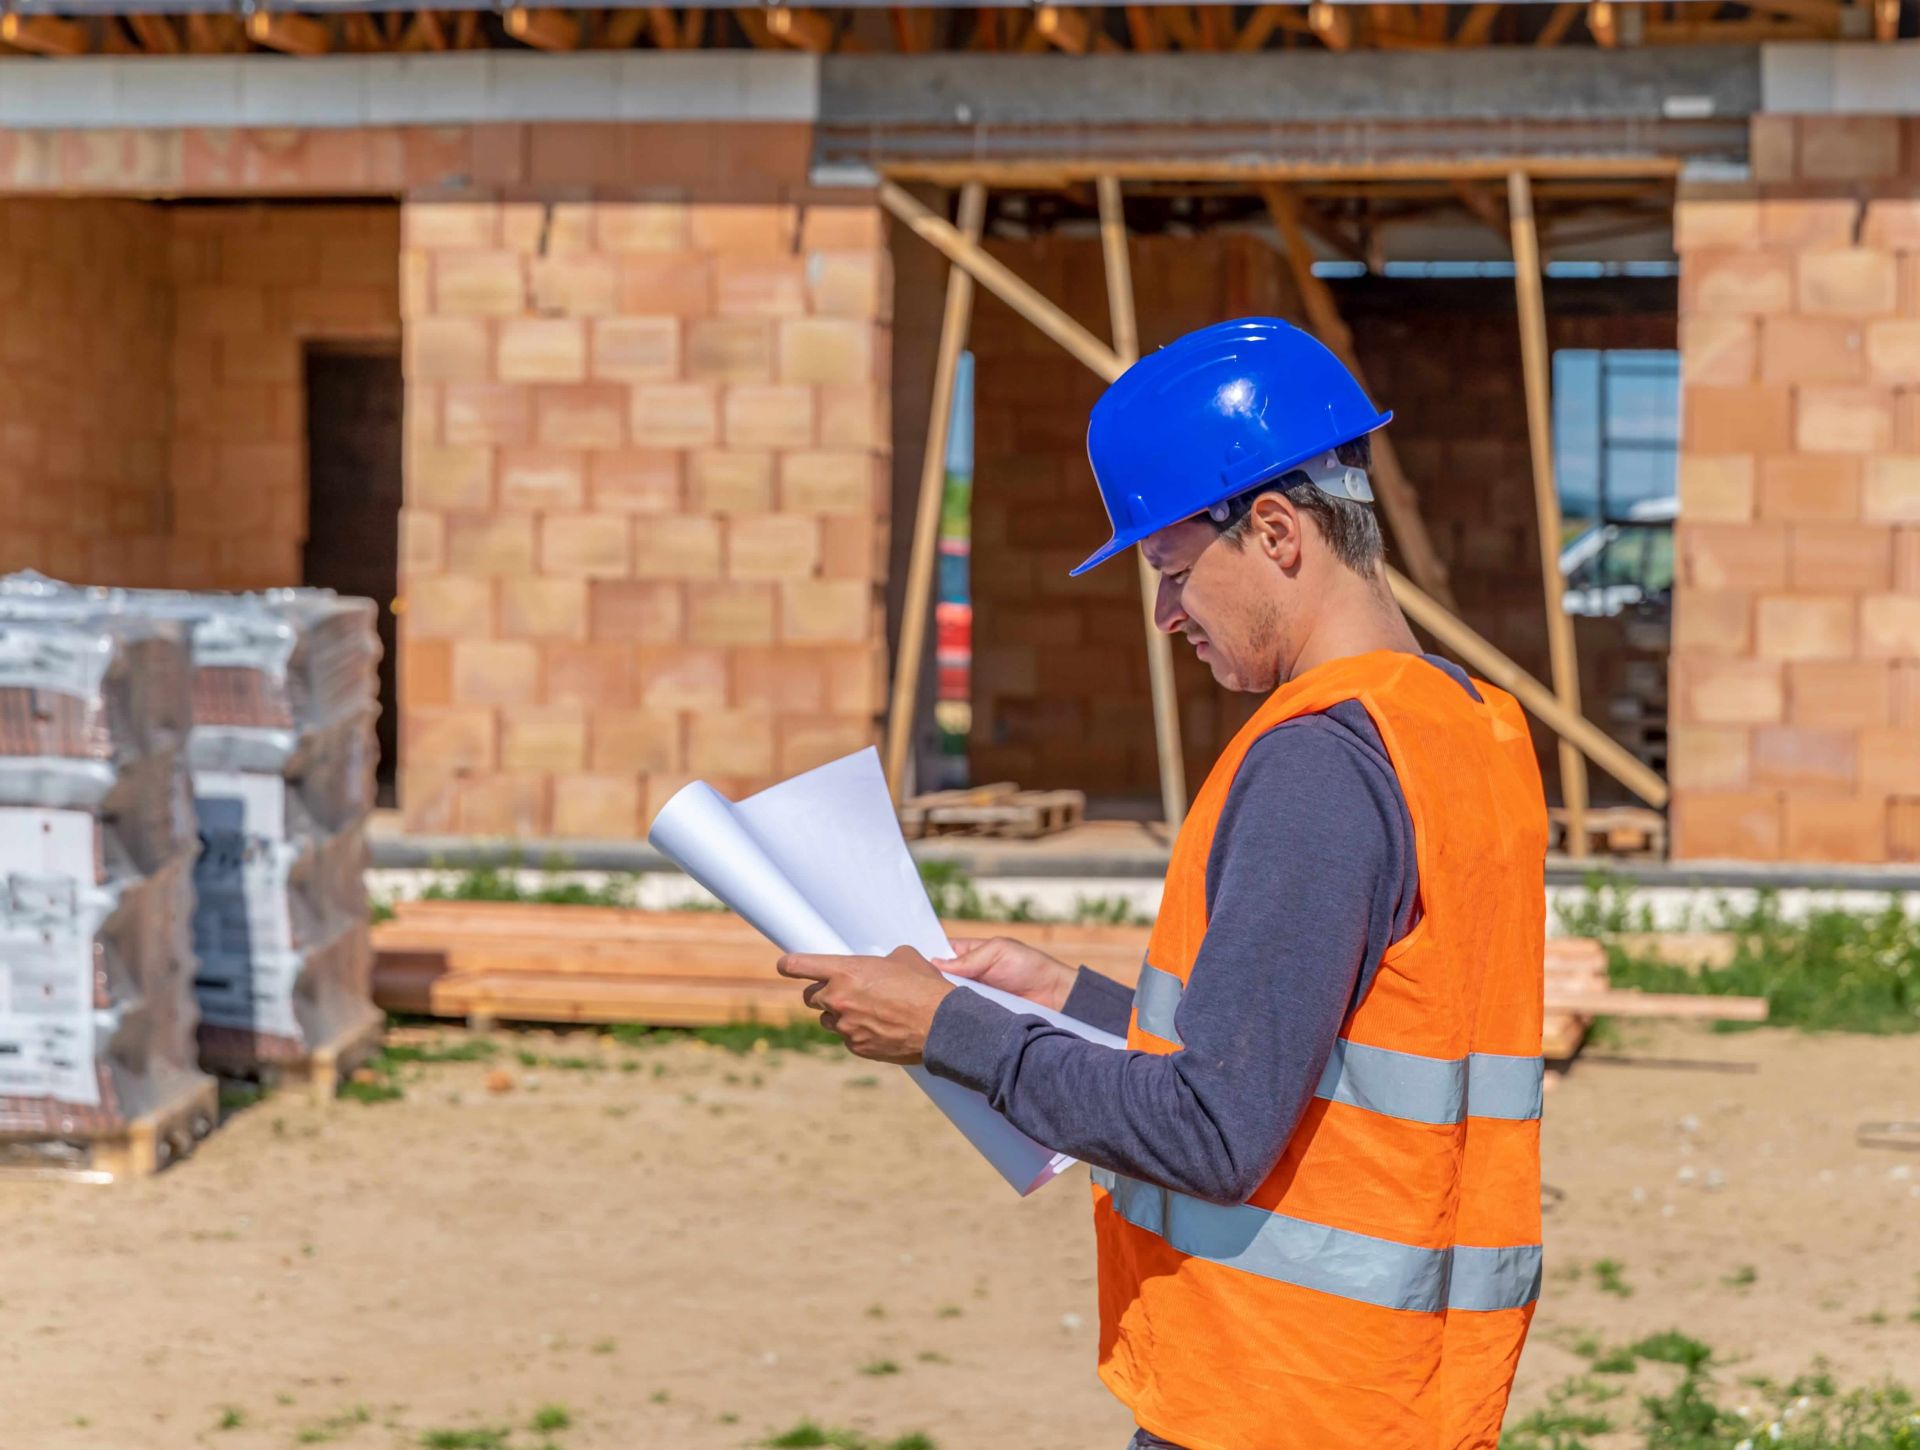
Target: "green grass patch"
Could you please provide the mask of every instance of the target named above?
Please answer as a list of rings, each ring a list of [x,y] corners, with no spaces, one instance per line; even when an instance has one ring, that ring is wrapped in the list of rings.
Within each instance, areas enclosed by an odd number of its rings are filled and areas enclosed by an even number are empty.
[[[853,1430],[823,1427],[809,1420],[802,1420],[789,1429],[760,1442],[773,1450],[937,1450],[936,1443],[924,1433],[913,1432],[885,1441],[872,1439]]]
[[[631,1024],[613,1024],[602,1030],[617,1043],[631,1047],[659,1046],[678,1042],[699,1041],[735,1054],[781,1050],[805,1052],[840,1046],[840,1039],[811,1019],[778,1025],[749,1022],[688,1029]]]
[[[360,1425],[368,1423],[372,1419],[371,1412],[364,1406],[357,1405],[349,1410],[302,1427],[296,1434],[296,1443],[302,1445],[331,1443]]]
[[[1691,1373],[1706,1367],[1713,1356],[1708,1345],[1676,1330],[1670,1330],[1645,1337],[1630,1346],[1630,1352],[1642,1360],[1679,1365]]]
[[[1617,1260],[1606,1258],[1594,1262],[1593,1269],[1596,1282],[1601,1291],[1622,1298],[1631,1297],[1634,1291],[1624,1278],[1624,1265]]]
[[[419,1442],[423,1450],[509,1450],[510,1428],[473,1428],[469,1429],[437,1429],[424,1432]]]
[[[634,903],[635,879],[631,874],[611,875],[598,887],[579,882],[546,882],[531,888],[520,885],[520,865],[474,867],[446,874],[428,886],[420,895],[427,900],[625,907]],[[566,871],[567,864],[557,858],[537,868],[548,873]]]
[[[1726,933],[1733,938],[1733,954],[1727,965],[1691,970],[1635,953],[1620,938],[1655,929],[1648,908],[1634,900],[1631,885],[1599,874],[1589,880],[1586,897],[1559,912],[1562,927],[1570,934],[1594,937],[1607,946],[1611,985],[1663,993],[1758,996],[1769,1002],[1769,1023],[1814,1031],[1849,1031],[1881,1034],[1920,1031],[1920,925],[1893,899],[1881,910],[1862,913],[1821,906],[1794,920],[1782,910],[1777,892],[1761,892],[1749,909],[1737,910],[1723,903],[1692,929]]]
[[[390,1044],[383,1048],[380,1055],[388,1065],[485,1062],[501,1052],[500,1045],[488,1037],[481,1036],[448,1043],[438,1041],[427,1044]]]
[[[539,1433],[547,1433],[568,1429],[572,1424],[571,1414],[565,1407],[557,1404],[548,1404],[540,1407],[536,1410],[529,1423],[532,1430]]]

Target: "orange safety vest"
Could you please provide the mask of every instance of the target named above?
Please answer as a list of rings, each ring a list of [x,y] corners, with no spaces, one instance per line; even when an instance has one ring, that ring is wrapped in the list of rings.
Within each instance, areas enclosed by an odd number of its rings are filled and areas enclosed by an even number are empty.
[[[1480,703],[1434,665],[1408,653],[1379,652],[1323,664],[1277,689],[1227,748],[1197,797],[1174,847],[1129,1026],[1129,1048],[1163,1054],[1181,1050],[1176,1012],[1207,927],[1205,873],[1218,820],[1241,761],[1256,739],[1284,721],[1355,699],[1369,712],[1392,761],[1413,822],[1421,917],[1384,955],[1368,991],[1346,1018],[1317,1090],[1274,1169],[1245,1204],[1222,1206],[1098,1168],[1093,1172],[1101,1318],[1100,1375],[1146,1430],[1191,1450],[1444,1450],[1495,1445],[1541,1279],[1539,1150],[1546,818],[1538,768],[1522,712],[1512,697],[1476,681]]]

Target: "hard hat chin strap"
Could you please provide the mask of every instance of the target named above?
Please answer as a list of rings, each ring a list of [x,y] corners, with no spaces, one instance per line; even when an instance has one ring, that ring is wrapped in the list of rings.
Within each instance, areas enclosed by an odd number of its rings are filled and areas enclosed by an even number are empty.
[[[1311,486],[1332,498],[1371,503],[1374,497],[1366,470],[1340,463],[1335,452],[1329,451],[1288,470],[1278,477],[1209,507],[1206,513],[1213,523],[1224,528],[1250,509],[1253,501],[1262,493],[1277,490],[1287,492],[1299,487]]]

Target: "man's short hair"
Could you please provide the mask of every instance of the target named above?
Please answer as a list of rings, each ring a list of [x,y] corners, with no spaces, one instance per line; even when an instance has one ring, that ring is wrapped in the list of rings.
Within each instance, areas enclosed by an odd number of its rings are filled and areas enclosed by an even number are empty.
[[[1224,539],[1237,548],[1242,547],[1253,503],[1261,494],[1282,491],[1299,511],[1311,517],[1337,557],[1357,574],[1371,578],[1384,558],[1384,541],[1376,514],[1368,502],[1335,497],[1314,486],[1305,473],[1293,470],[1230,500],[1228,520],[1219,526]],[[1334,452],[1342,465],[1363,469],[1371,467],[1371,438],[1364,436],[1339,445]]]

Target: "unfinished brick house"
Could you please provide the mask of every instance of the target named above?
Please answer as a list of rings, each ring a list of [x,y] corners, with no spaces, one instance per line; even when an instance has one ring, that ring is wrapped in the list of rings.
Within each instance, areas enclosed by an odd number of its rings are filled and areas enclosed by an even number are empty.
[[[689,778],[739,792],[883,738],[934,387],[959,188],[985,184],[984,252],[1104,344],[1113,335],[1095,181],[1118,180],[1141,347],[1233,313],[1268,312],[1343,331],[1393,425],[1404,506],[1389,518],[1394,558],[1414,586],[1564,703],[1573,664],[1584,716],[1669,785],[1676,857],[1871,863],[1920,860],[1920,54],[1912,5],[1810,5],[1695,21],[1684,6],[1575,5],[527,11],[163,16],[86,3],[0,28],[20,57],[0,60],[0,445],[6,502],[0,562],[87,582],[233,588],[323,583],[388,602],[387,750],[393,798],[413,834],[568,841],[628,839]],[[1069,582],[1064,570],[1105,533],[1080,446],[1100,378],[982,276],[966,340],[974,356],[972,771],[1153,810],[1162,795],[1138,578],[1120,566]],[[1540,330],[1551,356],[1667,356],[1682,405],[1664,446],[1680,502],[1670,632],[1583,616],[1556,645],[1543,566],[1513,199],[1526,194],[1547,266]],[[1245,710],[1187,660],[1174,660],[1181,754],[1194,784]],[[1593,769],[1595,803],[1655,793]],[[1557,796],[1566,759],[1543,725],[1540,755]]]

